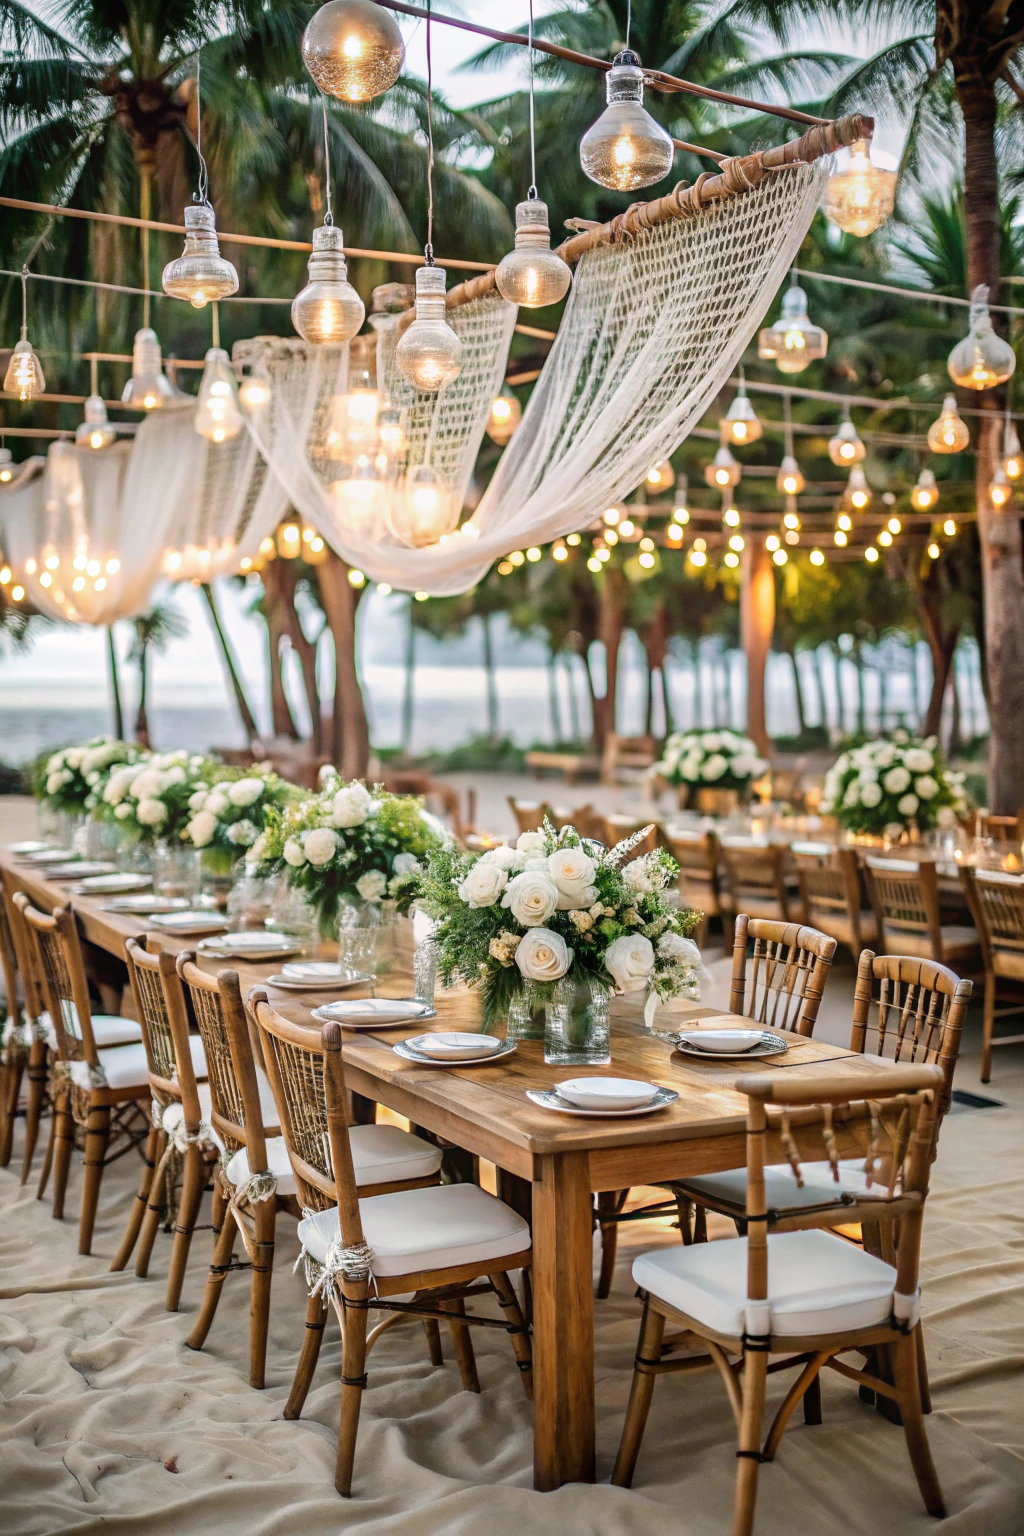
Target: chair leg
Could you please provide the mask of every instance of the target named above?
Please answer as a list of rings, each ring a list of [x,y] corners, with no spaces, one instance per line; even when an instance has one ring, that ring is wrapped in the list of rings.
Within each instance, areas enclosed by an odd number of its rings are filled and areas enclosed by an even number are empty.
[[[676,1194],[676,1201],[678,1220],[680,1230],[681,1240],[684,1246],[692,1245],[694,1240],[693,1233],[694,1207],[693,1202],[681,1194]]]
[[[703,1205],[697,1204],[695,1208],[694,1220],[693,1239],[695,1243],[707,1242],[707,1210]]]
[[[917,1345],[914,1336],[900,1338],[892,1349],[895,1379],[908,1451],[923,1500],[929,1513],[938,1518],[946,1517],[946,1509],[929,1447],[922,1411],[919,1386]]]
[[[156,1162],[161,1132],[157,1126],[151,1126],[143,1155],[143,1164],[138,1188],[121,1246],[111,1265],[111,1271],[121,1271],[125,1269],[138,1238],[146,1210]]]
[[[13,1147],[14,1122],[16,1117],[24,1068],[24,1058],[20,1054],[16,1061],[0,1070],[0,1167],[6,1167],[10,1164]]]
[[[659,1360],[665,1325],[665,1318],[645,1300],[630,1392],[620,1444],[611,1480],[614,1486],[631,1487],[636,1464],[653,1394],[655,1374],[647,1362]]]
[[[465,1304],[462,1299],[440,1303],[440,1309],[454,1314],[448,1325],[459,1370],[463,1389],[477,1393],[481,1391],[478,1377],[474,1351],[468,1324],[457,1321],[458,1316],[465,1314]]]
[[[109,1106],[92,1105],[89,1111],[86,1125],[85,1148],[85,1166],[79,1230],[79,1253],[86,1255],[91,1253],[93,1234],[110,1133],[111,1110]]]
[[[528,1399],[533,1399],[532,1351],[529,1334],[514,1288],[506,1272],[496,1272],[489,1276],[507,1321],[518,1369],[521,1373],[524,1390]]]
[[[164,1209],[166,1192],[166,1172],[176,1150],[166,1134],[161,1128],[157,1133],[154,1169],[150,1177],[147,1201],[139,1236],[136,1257],[135,1273],[138,1278],[147,1278],[153,1247]]]
[[[341,1409],[335,1483],[337,1491],[344,1497],[350,1497],[355,1447],[358,1431],[362,1393],[366,1384],[365,1368],[366,1352],[367,1312],[365,1305],[368,1287],[365,1281],[344,1283],[344,1294],[359,1305],[345,1309],[342,1332],[343,1350]]]
[[[178,1310],[192,1236],[206,1182],[206,1163],[199,1146],[193,1143],[185,1151],[182,1187],[167,1282],[166,1310],[173,1312]]]
[[[919,1384],[922,1412],[927,1415],[931,1413],[932,1407],[927,1362],[922,1327],[920,1322],[915,1331],[915,1344],[917,1359]]]
[[[237,1225],[233,1214],[228,1207],[226,1199],[218,1184],[214,1196],[213,1224],[215,1236],[214,1250],[198,1318],[194,1327],[186,1342],[189,1348],[199,1351],[203,1347],[219,1303],[225,1277],[228,1271],[237,1231]]]
[[[56,1111],[50,1116],[50,1122],[43,1162],[36,1194],[36,1200],[42,1200],[45,1196],[46,1190],[52,1169],[54,1153],[57,1122]]]
[[[264,1388],[276,1222],[276,1200],[272,1198],[257,1203],[255,1209],[255,1240],[252,1253],[250,1314],[250,1359],[249,1384],[257,1390]]]
[[[35,1149],[46,1095],[47,1075],[47,1048],[43,1041],[33,1041],[29,1051],[27,1075],[25,1129],[21,1183],[27,1183]]]
[[[745,1351],[742,1396],[743,1406],[740,1426],[737,1459],[737,1481],[732,1536],[751,1536],[753,1525],[761,1451],[761,1435],[767,1373],[768,1355],[761,1351]]]
[[[996,979],[994,973],[986,972],[985,985],[982,1056],[980,1080],[984,1084],[990,1081],[993,1048],[994,1020],[996,997]]]
[[[53,1167],[54,1189],[52,1216],[57,1220],[62,1219],[72,1151],[74,1147],[75,1125],[70,1107],[70,1094],[61,1098],[54,1106],[53,1145]]]
[[[803,1396],[803,1413],[805,1425],[812,1426],[822,1425],[822,1411],[820,1375],[816,1375],[810,1383]]]
[[[290,1393],[284,1412],[284,1419],[294,1420],[300,1417],[315,1371],[323,1339],[327,1314],[327,1303],[318,1295],[308,1297],[303,1342]]]
[[[601,1219],[603,1212],[614,1214],[621,1209],[628,1192],[605,1191],[597,1194],[598,1223],[601,1237],[601,1261],[600,1274],[596,1294],[599,1299],[606,1299],[609,1295],[613,1278],[617,1249],[617,1238],[618,1224],[613,1221],[606,1221]]]
[[[444,1363],[444,1359],[439,1324],[436,1318],[425,1318],[422,1323],[427,1342],[429,1356],[431,1365],[435,1367],[441,1367]]]

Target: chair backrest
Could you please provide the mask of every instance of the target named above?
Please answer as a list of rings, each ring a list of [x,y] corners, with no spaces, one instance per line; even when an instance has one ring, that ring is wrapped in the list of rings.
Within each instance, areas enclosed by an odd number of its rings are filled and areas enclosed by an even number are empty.
[[[934,1140],[935,1113],[942,1084],[942,1071],[932,1064],[896,1066],[883,1075],[875,1069],[801,1078],[787,1072],[754,1075],[738,1080],[733,1087],[748,1097],[747,1138],[748,1302],[768,1300],[768,1228],[800,1229],[843,1226],[860,1221],[879,1223],[900,1219],[896,1290],[909,1311],[918,1286],[921,1228]],[[872,1196],[853,1202],[791,1211],[773,1222],[768,1217],[765,1186],[766,1131],[779,1131],[798,1185],[799,1156],[791,1133],[790,1110],[806,1129],[807,1122],[819,1120],[830,1163],[838,1158],[840,1137],[845,1138],[852,1123],[870,1126],[865,1168],[872,1174]],[[747,1333],[764,1335],[770,1332],[768,1308],[753,1317],[748,1305]],[[773,1117],[768,1106],[780,1107]]]
[[[934,960],[942,960],[941,912],[935,863],[929,859],[917,862],[870,857],[865,860],[865,873],[870,900],[876,916],[880,938],[886,949],[892,944],[898,952],[901,935],[911,935],[930,944]]]
[[[742,845],[723,840],[721,847],[721,858],[734,912],[753,902],[777,904],[781,920],[789,920],[789,907],[785,876],[786,848],[769,845]]]
[[[980,869],[961,865],[959,873],[979,938],[985,970],[1024,979],[1024,878],[1001,871]]]
[[[954,1073],[973,984],[937,962],[915,957],[877,955],[865,949],[860,957],[855,991],[850,1049],[890,1058],[897,1062],[937,1064],[943,1071],[943,1084],[937,1112],[939,1122],[950,1105]]]
[[[1019,846],[1024,836],[1023,816],[993,815],[979,809],[975,814],[974,831],[976,836],[991,839],[996,842],[1008,842]]]
[[[331,1154],[330,1118],[325,1083],[325,1042],[330,1023],[322,1030],[296,1024],[276,1012],[262,987],[250,990],[247,1000],[260,1034],[267,1071],[281,1123],[281,1129],[295,1175],[301,1205],[313,1209],[326,1209],[337,1201],[337,1188]],[[334,1104],[335,1116],[340,1115],[347,1147],[347,1099],[344,1090],[344,1073],[340,1053],[333,1071],[342,1086]],[[352,1175],[353,1196],[356,1182]]]
[[[541,830],[545,818],[551,815],[551,807],[545,802],[537,802],[517,800],[514,796],[508,796],[508,803],[513,813],[519,833],[531,831]]]
[[[18,891],[13,898],[31,938],[43,995],[56,1035],[60,1060],[85,1060],[92,1067],[98,1066],[98,1057],[92,1027],[90,1000],[75,917],[70,905],[55,908],[52,916],[35,908],[26,893]]]
[[[128,938],[125,947],[129,978],[147,1057],[150,1086],[155,1098],[163,1105],[178,1100],[182,1102],[187,1130],[195,1131],[201,1117],[197,1085],[189,1042],[188,1015],[181,981],[177,973],[174,956],[163,948],[150,952],[134,938]]]
[[[835,939],[810,927],[750,917],[740,913],[735,922],[730,1010],[769,1027],[794,1031],[807,1037],[813,1034],[822,995],[837,944]],[[752,951],[748,956],[748,941],[752,941]]]
[[[21,982],[23,1007],[28,1019],[35,1023],[46,1009],[35,951],[36,947],[20,908],[14,901],[15,890],[9,886],[5,878],[3,885],[3,908]]]
[[[19,979],[17,962],[12,933],[7,913],[6,903],[0,900],[0,976],[2,976],[7,1015],[7,1019],[16,1023],[20,1022]]]
[[[665,835],[666,845],[679,867],[679,890],[683,901],[717,912],[719,891],[718,873],[719,847],[717,836],[713,831],[688,833],[676,831]]]
[[[231,1152],[245,1145],[251,1174],[267,1172],[265,1134],[260,1105],[258,1080],[236,971],[226,969],[213,976],[196,965],[194,952],[183,951],[177,955],[176,970],[185,987],[204,1047],[210,1091],[212,1125]]]
[[[849,925],[853,942],[859,946],[862,898],[859,868],[855,850],[846,848],[830,849],[826,852],[813,852],[793,847],[792,854],[796,868],[801,897],[802,919],[806,924],[824,926],[837,920]]]

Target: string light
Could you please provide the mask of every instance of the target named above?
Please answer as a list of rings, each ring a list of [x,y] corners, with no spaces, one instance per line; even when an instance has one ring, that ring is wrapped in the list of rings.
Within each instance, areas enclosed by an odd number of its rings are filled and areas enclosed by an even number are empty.
[[[565,544],[558,540],[552,547],[552,557],[555,561],[560,563],[566,561],[569,557],[569,551]]]
[[[27,337],[27,267],[23,267],[20,275],[22,291],[22,317],[21,336],[13,350],[5,376],[3,387],[5,392],[16,394],[21,402],[31,399],[45,392],[45,378],[40,361]]]
[[[724,554],[724,564],[731,569],[737,568],[740,563],[740,559],[739,555],[731,550]]]
[[[518,398],[509,392],[503,391],[492,403],[488,418],[486,429],[487,435],[499,446],[503,446],[508,442],[518,426],[522,415],[522,408]]]
[[[687,506],[688,480],[685,475],[680,475],[677,479],[674,497],[672,519],[674,524],[685,525],[690,521],[690,515]]]
[[[872,498],[872,494],[863,470],[859,467],[854,467],[850,473],[845,498],[856,511],[863,511],[868,507]]]
[[[588,570],[595,574],[599,573],[602,568],[602,562],[597,557],[592,555],[588,558],[586,563]]]
[[[84,420],[76,429],[75,440],[78,445],[87,446],[97,451],[111,445],[116,439],[116,433],[109,423],[105,403],[98,393],[97,374],[97,360],[94,355],[90,360],[90,394],[84,404]]]
[[[238,435],[244,424],[239,407],[235,382],[228,353],[219,347],[211,347],[206,353],[205,364],[198,396],[194,425],[197,433],[213,443],[221,443]]]
[[[605,542],[610,546],[614,547],[618,543],[619,537],[617,531],[613,528],[607,528],[604,536]]]
[[[739,534],[734,534],[729,537],[728,544],[730,549],[736,552],[741,551],[745,546],[745,542],[743,536]]]
[[[848,533],[841,528],[837,528],[833,535],[834,543],[841,548],[845,548],[848,543]]]
[[[656,493],[670,490],[675,480],[675,473],[670,461],[666,459],[648,469],[645,481],[647,489]]]
[[[879,557],[879,552],[876,546],[868,546],[864,552],[864,556],[865,560],[872,564],[878,561]]]
[[[606,509],[602,515],[602,521],[608,527],[617,527],[625,512],[625,508],[620,506],[613,506]]]
[[[651,551],[641,551],[637,558],[640,567],[646,569],[653,569],[656,564],[656,555]]]
[[[644,108],[644,77],[639,56],[627,48],[616,55],[606,77],[606,108],[580,142],[580,160],[582,168],[589,179],[612,190],[629,191],[656,183],[668,175],[673,165],[674,147],[672,139]]]
[[[893,541],[893,536],[887,528],[881,530],[877,537],[878,543],[884,547],[888,547],[892,545]]]
[[[850,146],[848,164],[828,178],[822,207],[827,217],[845,232],[865,238],[879,228],[891,214],[894,206],[897,178],[896,173],[873,164],[870,157],[871,143],[869,139],[859,139]]]
[[[816,567],[820,567],[824,565],[825,561],[825,554],[818,548],[813,548],[810,552],[809,557],[810,563]]]
[[[989,290],[987,285],[978,285],[973,291],[971,297],[969,334],[951,351],[948,361],[948,371],[955,384],[981,391],[1003,383],[1013,374],[1016,364],[1016,357],[1012,347],[994,331],[988,305]]]
[[[5,446],[0,446],[0,483],[7,484],[12,480],[14,472],[12,452]]]
[[[268,405],[272,397],[272,388],[269,378],[261,372],[247,374],[238,386],[238,397],[240,405],[250,412],[255,412]]]
[[[765,543],[766,547],[769,552],[774,552],[779,550],[781,546],[781,541],[776,534],[771,534],[766,537]]]
[[[834,464],[840,467],[849,467],[856,463],[863,461],[866,455],[866,448],[859,436],[855,426],[850,417],[848,405],[845,410],[844,417],[835,434],[829,441],[828,446],[829,457]]]
[[[949,454],[959,452],[968,446],[970,439],[969,430],[958,413],[956,399],[953,393],[945,395],[940,415],[930,427],[928,433],[928,445],[933,452]]]
[[[804,490],[806,482],[794,455],[790,396],[788,390],[783,395],[784,415],[784,441],[785,451],[776,478],[776,488],[788,497],[793,497]]]
[[[804,370],[811,362],[826,356],[828,337],[825,331],[811,322],[808,316],[806,294],[793,277],[791,287],[783,294],[781,315],[773,325],[762,330],[759,335],[758,357],[762,359],[775,361],[781,373],[797,373]]]
[[[696,544],[689,554],[688,558],[690,563],[697,568],[702,568],[706,566],[707,562],[707,553],[702,549],[697,549]]]
[[[788,554],[786,550],[780,547],[774,550],[772,557],[774,563],[778,566],[784,566],[788,561]]]
[[[578,547],[582,541],[579,533],[574,532],[568,535],[566,539],[567,545],[571,547]]]
[[[423,547],[436,543],[457,526],[459,511],[442,476],[432,465],[422,464],[410,468],[405,477],[404,496],[391,498],[387,514],[387,521],[391,531],[402,543],[415,547]]]
[[[933,541],[927,547],[927,554],[930,559],[935,560],[939,558],[941,554],[941,549],[939,545]]]
[[[930,510],[937,502],[939,498],[939,493],[934,474],[930,469],[924,468],[920,471],[917,481],[910,494],[911,503],[915,510],[923,512]]]
[[[175,392],[163,371],[161,349],[156,333],[150,327],[142,327],[135,335],[133,344],[132,371],[121,397],[124,404],[140,407],[147,411],[162,408],[174,397]]]
[[[526,549],[526,557],[529,562],[534,563],[539,562],[542,558],[542,550],[536,546],[532,546]]]
[[[989,496],[994,507],[1001,509],[1008,503],[1012,494],[1012,488],[1004,467],[1000,464],[995,470],[989,485]]]
[[[666,535],[669,540],[676,544],[681,543],[684,537],[684,531],[682,526],[676,522],[670,522],[667,527],[666,531]]]
[[[897,536],[902,530],[902,524],[899,518],[892,517],[888,520],[887,527],[890,533]]]
[[[405,56],[404,43],[398,25],[389,13],[369,0],[330,0],[315,14],[306,28],[302,41],[302,56],[306,69],[320,90],[341,100],[352,102],[368,101],[387,91],[400,76]]]
[[[947,518],[943,524],[943,533],[948,537],[955,537],[958,531],[956,522],[953,518]]]
[[[1003,468],[1009,480],[1015,480],[1019,478],[1024,467],[1024,461],[1021,456],[1021,448],[1019,438],[1015,426],[1009,418],[1009,399],[1007,405],[1007,418],[1004,432],[1003,455]]]
[[[763,434],[763,427],[747,395],[742,369],[741,368],[739,389],[724,417],[720,418],[719,426],[720,440],[723,446],[734,445],[744,446],[760,439]]]
[[[723,489],[736,487],[741,477],[741,466],[735,459],[727,446],[722,446],[716,453],[711,464],[706,466],[704,472],[705,480],[709,485]]]
[[[729,505],[722,511],[723,523],[730,528],[739,528],[741,520],[741,515],[738,509],[733,505]]]

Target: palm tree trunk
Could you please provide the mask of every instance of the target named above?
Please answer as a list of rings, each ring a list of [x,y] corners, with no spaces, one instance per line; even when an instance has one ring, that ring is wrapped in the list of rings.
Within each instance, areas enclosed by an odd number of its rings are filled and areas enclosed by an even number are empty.
[[[601,586],[599,635],[605,650],[606,687],[604,698],[595,701],[594,744],[598,751],[602,751],[607,733],[615,731],[619,653],[626,618],[627,582],[624,574],[616,569],[605,569]]]
[[[579,745],[582,741],[582,734],[577,687],[577,670],[574,663],[575,652],[568,652],[565,659],[565,666],[567,675],[570,719],[570,725],[573,743]]]
[[[817,684],[820,701],[822,726],[829,730],[829,717],[828,700],[829,696],[826,679],[826,662],[822,647],[818,646],[814,650]],[[841,707],[838,722],[841,728]]]
[[[404,688],[401,723],[401,742],[403,753],[407,756],[411,756],[415,701],[414,693],[415,675],[415,648],[416,632],[412,614],[412,599],[409,601],[409,616],[405,664]]]
[[[348,580],[349,566],[330,550],[327,559],[318,569],[321,600],[335,644],[336,670],[333,730],[333,759],[345,778],[365,778],[369,760],[369,738],[368,725],[356,663],[356,613],[363,588],[357,589]]]
[[[114,735],[117,740],[123,740],[124,735],[123,711],[120,691],[118,665],[113,624],[107,627],[109,670],[114,722]]]
[[[489,739],[493,742],[499,738],[499,710],[490,622],[490,615],[485,613],[482,617],[483,655],[486,685],[488,729]]]
[[[547,662],[550,719],[553,744],[557,746],[563,739],[562,734],[561,715],[558,692],[557,656],[555,651],[549,647]]]
[[[148,669],[148,646],[143,642],[139,649],[138,661],[140,678],[140,687],[134,732],[134,737],[137,742],[147,748],[151,747],[147,711]]]
[[[769,735],[767,730],[765,684],[775,618],[775,587],[774,568],[762,538],[750,537],[743,550],[741,571],[740,618],[742,642],[747,661],[748,683],[747,712],[747,732],[762,754],[770,753]]]
[[[247,699],[236,665],[235,658],[222,623],[211,584],[202,582],[201,589],[206,601],[224,665],[248,741],[252,743],[259,738],[259,731]]]

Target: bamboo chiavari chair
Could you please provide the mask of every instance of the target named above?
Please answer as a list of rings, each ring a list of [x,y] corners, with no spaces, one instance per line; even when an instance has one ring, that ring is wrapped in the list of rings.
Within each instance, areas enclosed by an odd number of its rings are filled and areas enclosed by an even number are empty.
[[[1000,871],[961,866],[960,876],[980,941],[985,977],[984,1024],[981,1071],[981,1082],[990,1081],[993,1049],[998,1046],[1024,1043],[1024,1034],[995,1036],[995,1020],[1020,1015],[1024,1010],[1019,991],[1024,985],[1024,878]],[[1008,983],[1014,991],[1010,1007],[997,1007],[1000,982]]]
[[[21,1097],[21,1086],[28,1057],[30,1035],[27,1017],[22,1006],[23,992],[5,905],[0,901],[0,973],[4,986],[5,1015],[0,1034],[0,1166],[8,1167],[12,1156],[14,1125]]]
[[[974,970],[982,963],[977,931],[968,925],[955,925],[942,923],[938,880],[935,863],[931,859],[917,862],[869,857],[865,861],[865,872],[869,895],[876,917],[880,948],[887,952],[928,958],[943,964]]]
[[[56,1036],[45,1008],[45,1001],[35,962],[34,945],[22,914],[4,880],[3,903],[22,987],[22,1003],[28,1039],[26,1069],[25,1131],[21,1177],[22,1186],[28,1181],[43,1116],[50,1104],[48,1089],[50,1051],[56,1052]],[[41,1199],[48,1181],[52,1159],[54,1122],[51,1114],[51,1126],[38,1193]]]
[[[920,1241],[934,1138],[934,1119],[944,1077],[938,1065],[915,1064],[800,1080],[785,1072],[750,1076],[733,1084],[747,1099],[746,1237],[647,1253],[635,1260],[632,1273],[645,1298],[630,1397],[612,1483],[631,1486],[657,1374],[716,1367],[724,1379],[738,1428],[737,1476],[732,1536],[751,1536],[760,1464],[773,1461],[790,1416],[826,1366],[898,1406],[913,1470],[927,1510],[940,1518],[946,1511],[927,1440],[918,1375]],[[790,1116],[808,1132],[807,1116],[819,1117],[830,1163],[838,1171],[839,1147],[869,1118],[872,1138],[848,1206],[771,1212],[765,1185],[765,1135],[781,1134],[797,1188],[802,1176]],[[853,1220],[899,1227],[898,1255],[892,1265],[827,1230]],[[794,1367],[799,1371],[762,1442],[767,1375]],[[840,1358],[852,1352],[886,1363],[875,1375]],[[673,1351],[702,1347],[707,1353],[673,1359]],[[664,1340],[668,1321],[681,1325],[682,1333]]]
[[[144,1107],[148,1097],[147,1066],[138,1023],[109,1015],[93,1017],[75,917],[70,905],[55,910],[52,916],[34,909],[25,893],[19,891],[14,898],[32,936],[50,1019],[56,1033],[57,1057],[50,1086],[54,1104],[53,1159],[55,1220],[62,1217],[76,1125],[83,1130],[85,1161],[79,1230],[79,1253],[90,1254],[103,1172],[106,1166],[147,1139],[149,1118]],[[102,1049],[97,1041],[127,1032],[136,1038]],[[103,1021],[103,1033],[93,1026]]]
[[[529,1225],[509,1207],[471,1183],[414,1188],[367,1198],[357,1184],[350,1123],[339,1026],[332,1021],[319,1032],[293,1023],[276,1012],[261,989],[249,993],[249,1004],[257,1022],[304,1211],[299,1232],[310,1290],[305,1341],[285,1417],[298,1418],[315,1368],[328,1301],[333,1304],[342,1325],[341,1415],[335,1484],[341,1495],[349,1496],[368,1352],[381,1334],[407,1315],[448,1324],[465,1389],[480,1391],[468,1325],[500,1327],[509,1332],[527,1396],[532,1396],[532,1361],[528,1331],[507,1271],[527,1268],[531,1259]],[[504,1321],[467,1314],[466,1297],[493,1292],[504,1314]],[[368,1334],[367,1315],[370,1306],[391,1313]],[[394,1299],[412,1292],[411,1302]]]
[[[539,802],[519,800],[512,796],[507,796],[516,824],[518,833],[541,830],[545,817],[550,818],[552,813],[550,805],[543,801]]]
[[[703,914],[700,926],[694,937],[699,946],[704,943],[710,918],[723,916],[718,869],[719,863],[719,849],[718,838],[714,832],[688,832],[676,830],[665,834],[666,846],[679,867],[678,885],[682,904],[700,910]]]
[[[789,923],[790,919],[790,902],[786,877],[787,848],[777,846],[749,844],[738,839],[726,838],[721,841],[720,853],[724,875],[721,891],[721,906],[734,920],[740,911],[753,917]]]
[[[876,940],[876,925],[873,910],[864,904],[860,871],[856,853],[853,849],[794,844],[791,851],[796,868],[800,894],[802,922],[830,935],[850,950],[857,962],[863,948]]]

